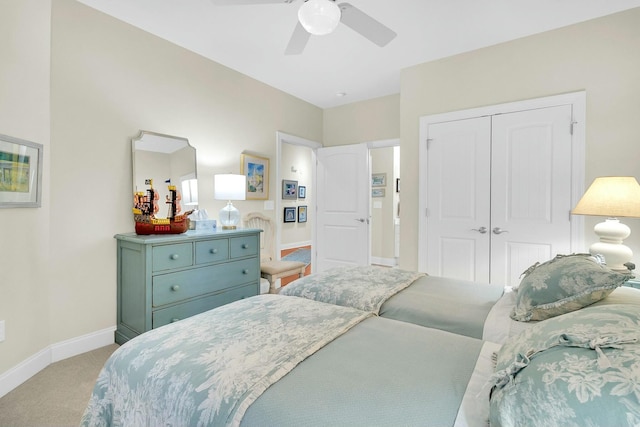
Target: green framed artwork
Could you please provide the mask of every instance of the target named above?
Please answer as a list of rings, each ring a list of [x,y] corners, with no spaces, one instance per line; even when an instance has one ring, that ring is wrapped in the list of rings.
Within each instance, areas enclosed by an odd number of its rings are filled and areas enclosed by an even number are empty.
[[[0,208],[29,208],[41,206],[42,183],[42,160],[43,145],[4,135],[0,135]]]

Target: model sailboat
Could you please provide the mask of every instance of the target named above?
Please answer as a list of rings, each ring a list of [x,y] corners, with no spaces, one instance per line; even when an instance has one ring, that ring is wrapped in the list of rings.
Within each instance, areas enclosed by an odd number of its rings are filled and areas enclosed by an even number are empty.
[[[189,224],[188,216],[193,212],[193,210],[180,214],[181,210],[181,195],[177,190],[175,185],[168,184],[168,189],[169,193],[166,197],[165,203],[168,208],[168,213],[166,218],[155,218],[160,209],[158,203],[160,197],[158,192],[153,187],[153,179],[147,179],[144,183],[150,187],[144,192],[134,192],[134,205],[133,210],[136,233],[140,235],[159,234],[179,234],[187,231]]]

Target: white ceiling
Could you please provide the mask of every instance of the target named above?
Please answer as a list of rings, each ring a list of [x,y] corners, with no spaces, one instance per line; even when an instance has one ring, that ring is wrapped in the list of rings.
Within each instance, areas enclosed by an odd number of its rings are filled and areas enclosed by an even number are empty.
[[[386,47],[380,48],[344,25],[340,25],[333,33],[325,36],[312,36],[301,55],[285,56],[284,51],[297,21],[297,11],[303,0],[279,4],[216,6],[209,0],[78,0],[85,4],[322,108],[326,108],[400,92],[400,70],[410,66],[522,37],[640,6],[639,0],[348,0],[355,6],[397,32],[398,36]],[[336,96],[343,91],[347,96]]]

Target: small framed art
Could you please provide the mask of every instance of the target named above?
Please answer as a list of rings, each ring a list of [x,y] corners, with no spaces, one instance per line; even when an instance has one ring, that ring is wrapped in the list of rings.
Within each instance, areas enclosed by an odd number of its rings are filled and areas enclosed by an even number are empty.
[[[372,187],[382,187],[386,186],[386,173],[379,173],[375,174],[372,174]]]
[[[298,182],[293,180],[282,180],[282,199],[289,200],[296,200],[298,193]]]
[[[305,199],[306,197],[306,186],[299,186],[298,189],[298,198],[301,199]]]
[[[294,207],[285,207],[284,210],[284,221],[285,223],[294,222],[296,221],[296,208]]]
[[[385,197],[385,189],[383,188],[373,188],[372,191],[372,197]]]
[[[298,222],[301,223],[307,222],[307,206],[299,206],[298,209]]]
[[[246,178],[247,187],[246,190],[246,200],[267,200],[269,192],[269,159],[267,158],[246,154],[241,154],[241,172]]]
[[[0,208],[36,208],[41,206],[42,183],[43,145],[7,136],[0,135]]]

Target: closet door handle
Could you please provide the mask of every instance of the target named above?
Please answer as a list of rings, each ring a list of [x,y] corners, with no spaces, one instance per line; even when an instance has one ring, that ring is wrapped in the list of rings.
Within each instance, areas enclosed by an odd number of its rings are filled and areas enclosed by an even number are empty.
[[[499,227],[496,227],[492,230],[494,234],[497,234],[508,233],[508,230],[504,230]]]
[[[482,234],[484,234],[488,232],[487,228],[483,226],[478,229],[472,229],[472,231],[476,231]]]

